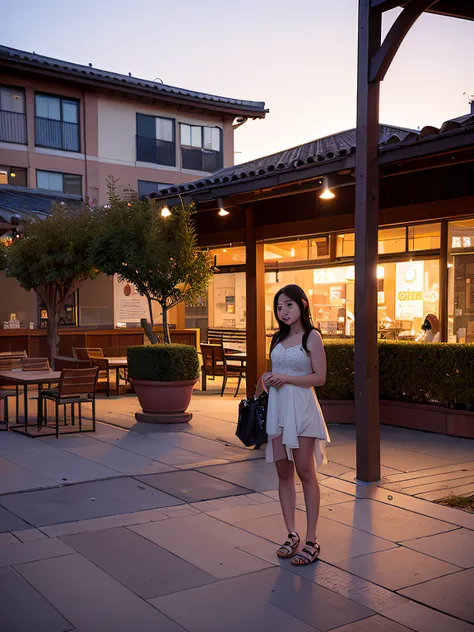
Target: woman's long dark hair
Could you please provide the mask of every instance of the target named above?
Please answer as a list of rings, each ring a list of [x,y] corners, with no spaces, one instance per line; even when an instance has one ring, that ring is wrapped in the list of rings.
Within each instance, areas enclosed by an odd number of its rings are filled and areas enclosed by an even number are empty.
[[[288,284],[277,292],[274,298],[274,314],[279,326],[279,331],[274,335],[271,346],[270,353],[276,345],[284,340],[288,337],[290,330],[290,326],[283,322],[279,319],[277,310],[278,306],[278,300],[283,293],[286,296],[297,304],[300,310],[301,318],[301,322],[305,333],[303,342],[303,346],[306,352],[307,350],[306,344],[309,333],[316,328],[313,323],[308,299],[302,288],[295,284]]]

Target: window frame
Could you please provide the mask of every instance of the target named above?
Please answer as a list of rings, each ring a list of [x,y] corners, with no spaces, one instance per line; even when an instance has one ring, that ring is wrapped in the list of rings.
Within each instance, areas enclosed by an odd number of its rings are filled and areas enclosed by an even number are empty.
[[[35,140],[35,147],[43,148],[58,151],[65,151],[75,153],[81,153],[81,122],[80,99],[53,94],[39,91],[34,91],[34,118]],[[56,121],[60,123],[61,135],[61,148],[51,146],[37,143],[37,119],[52,121]],[[60,103],[60,119],[50,119],[52,118],[38,116],[37,111],[37,96],[58,99]],[[72,125],[77,125],[77,133],[78,149],[64,149],[63,132],[62,123],[66,123]],[[64,120],[63,105],[63,101],[66,101],[75,103],[77,107],[77,123],[73,123]]]
[[[9,110],[3,110],[1,107],[1,98],[0,101],[0,112],[7,112],[11,114],[16,114],[24,117],[24,135],[25,139],[24,142],[20,142],[8,140],[1,139],[0,142],[12,144],[28,145],[28,132],[26,108],[26,91],[24,87],[1,83],[0,84],[0,90],[3,88],[12,89],[21,93],[23,98],[23,113],[12,112]]]
[[[214,172],[202,169],[196,169],[191,167],[187,167],[184,165],[183,152],[183,148],[189,150],[200,150],[202,156],[207,152],[211,152],[219,156],[218,166],[216,170],[223,168],[224,156],[224,132],[223,128],[217,125],[199,125],[183,122],[179,122],[180,128],[180,144],[181,166],[182,169],[188,169],[192,171],[200,171],[204,173],[210,173]],[[182,126],[190,127],[190,141],[192,144],[192,128],[200,128],[201,142],[201,146],[199,147],[193,145],[183,144],[182,139]],[[220,149],[218,151],[204,147],[204,131],[206,129],[212,130],[217,129],[219,132],[219,139]]]
[[[138,179],[137,182],[137,191],[139,198],[150,195],[154,192],[158,193],[160,190],[158,187],[164,188],[168,188],[174,185],[161,182],[145,180]],[[153,191],[150,193],[146,193],[140,194],[140,183],[152,184],[157,186],[157,191]]]
[[[177,167],[176,146],[176,120],[174,117],[170,117],[140,112],[136,112],[136,140],[135,144],[136,158],[136,162],[144,162],[150,164],[154,164],[167,167]],[[155,123],[155,134],[154,139],[155,141],[170,142],[173,144],[173,164],[169,164],[160,162],[151,162],[138,159],[138,138],[153,138],[144,136],[138,134],[138,119],[140,116],[154,119]],[[170,121],[172,122],[172,141],[165,141],[165,140],[156,138],[156,119],[160,119]]]
[[[42,173],[53,174],[62,176],[62,186],[63,186],[62,190],[50,189],[40,189],[55,192],[62,193],[66,195],[78,195],[83,196],[83,176],[80,174],[74,174],[63,172],[58,172],[49,170],[41,169],[36,169],[36,188],[39,189],[38,184],[38,173]],[[65,186],[65,176],[71,176],[75,177],[80,178],[80,182],[81,192],[80,194],[74,194],[68,193],[64,190]]]
[[[22,186],[27,187],[28,185],[28,169],[24,167],[17,167],[4,165],[0,165],[0,170],[6,169],[7,173],[7,180],[8,180],[7,184],[10,186]],[[18,185],[14,183],[12,184],[10,180],[11,180],[11,174],[12,170],[17,172],[20,171],[24,172],[25,176],[25,185]]]

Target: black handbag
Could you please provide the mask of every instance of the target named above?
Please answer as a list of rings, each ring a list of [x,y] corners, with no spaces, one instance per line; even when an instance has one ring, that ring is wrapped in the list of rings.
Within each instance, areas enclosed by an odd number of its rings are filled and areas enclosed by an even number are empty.
[[[266,423],[266,417],[268,402],[268,394],[264,391],[260,396],[248,399],[245,399],[240,402],[236,435],[242,442],[245,446],[250,447],[255,446],[257,449],[267,442]]]

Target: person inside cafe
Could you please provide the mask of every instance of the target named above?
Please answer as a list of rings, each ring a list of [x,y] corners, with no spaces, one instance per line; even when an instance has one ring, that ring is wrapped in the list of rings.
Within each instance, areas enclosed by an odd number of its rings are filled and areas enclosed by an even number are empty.
[[[418,336],[417,341],[424,342],[441,342],[440,322],[436,315],[430,313],[426,316],[421,328],[424,332]]]

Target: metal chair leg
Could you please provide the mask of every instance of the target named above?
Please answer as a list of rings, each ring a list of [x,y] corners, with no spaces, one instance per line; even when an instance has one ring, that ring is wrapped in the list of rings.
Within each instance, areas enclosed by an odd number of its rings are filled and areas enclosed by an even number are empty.
[[[56,402],[56,438],[59,438],[59,404],[60,403]]]
[[[225,388],[227,381],[227,375],[224,375],[223,378],[223,382],[221,392],[221,397],[223,396],[225,389]]]
[[[79,424],[79,431],[82,432],[82,421],[81,406],[81,402],[79,402],[78,405]]]
[[[239,375],[238,380],[237,387],[235,392],[234,397],[237,397],[240,387],[242,378],[242,375]]]

